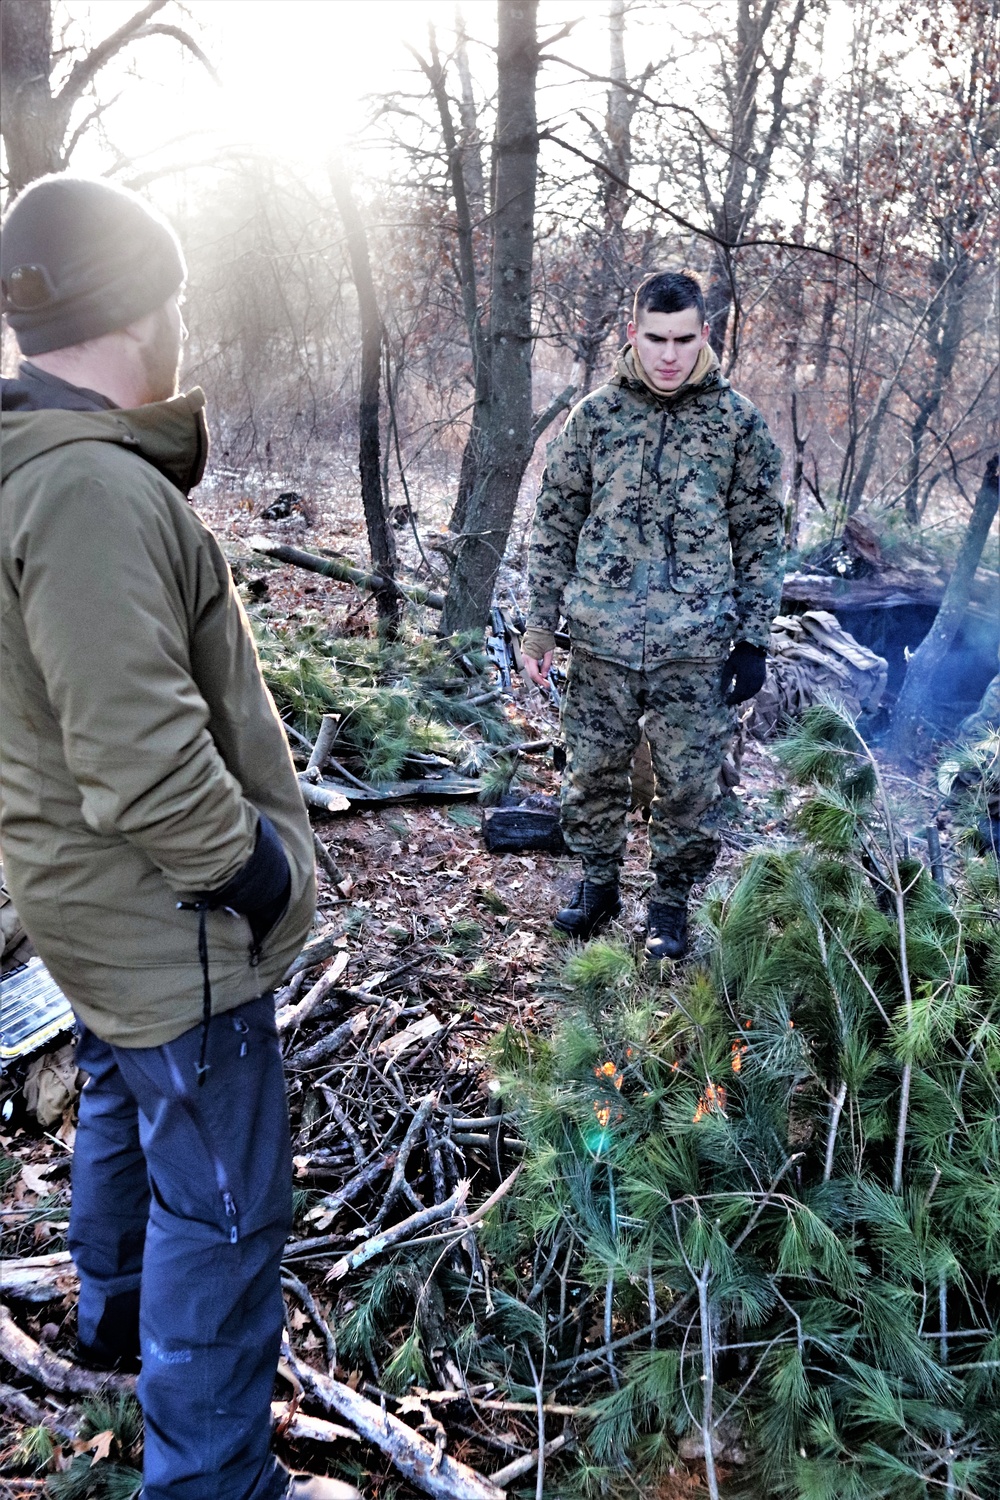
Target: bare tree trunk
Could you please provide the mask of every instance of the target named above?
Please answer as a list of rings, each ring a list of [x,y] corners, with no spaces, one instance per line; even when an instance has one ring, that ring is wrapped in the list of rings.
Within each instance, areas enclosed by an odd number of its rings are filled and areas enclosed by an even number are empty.
[[[176,25],[150,21],[167,0],[150,0],[115,30],[87,51],[78,54],[57,93],[52,92],[52,69],[55,61],[65,62],[66,52],[53,53],[52,0],[4,0],[0,12],[0,89],[3,95],[2,132],[8,160],[8,190],[11,198],[36,177],[65,169],[79,140],[100,116],[105,106],[96,105],[71,135],[68,128],[74,108],[98,74],[115,56],[138,40],[160,35],[169,36],[193,56],[218,80],[210,62],[191,34]]]
[[[456,63],[461,86],[460,115],[462,130],[459,158],[466,199],[462,232],[467,235],[469,251],[467,268],[463,265],[463,278],[470,282],[475,317],[471,322],[467,319],[473,356],[474,384],[473,416],[463,453],[456,501],[449,523],[449,530],[460,533],[464,528],[469,499],[478,480],[483,448],[483,430],[489,403],[489,366],[478,296],[480,280],[485,281],[487,269],[483,256],[481,232],[477,251],[477,230],[481,231],[488,216],[482,145],[468,54],[464,17],[457,11]],[[445,96],[441,123],[447,112],[447,101]]]
[[[961,626],[968,604],[973,580],[991,527],[998,510],[998,459],[995,455],[988,463],[966,532],[940,608],[931,629],[909,662],[893,716],[891,743],[896,754],[909,758],[914,752],[922,708],[929,701],[933,676],[943,660]]]
[[[44,174],[61,170],[64,126],[54,111],[50,87],[52,60],[52,15],[49,0],[4,0],[0,12],[0,83],[3,99],[3,136],[7,154],[9,195],[13,198],[27,183]]]
[[[361,328],[361,368],[359,410],[359,467],[362,499],[373,569],[384,582],[375,592],[379,626],[391,639],[398,631],[402,599],[395,585],[396,554],[393,535],[385,511],[380,470],[380,380],[382,329],[371,270],[367,235],[342,163],[334,158],[329,167],[332,189],[345,230],[353,278],[359,301]]]
[[[949,235],[943,244],[941,254],[933,269],[940,286],[939,296],[932,308],[927,330],[927,344],[932,363],[930,379],[917,401],[917,412],[911,428],[911,445],[904,498],[906,516],[911,525],[919,525],[918,491],[921,472],[921,452],[924,436],[940,405],[953,372],[961,344],[963,304],[972,267],[970,259]],[[955,258],[949,275],[945,268],[949,254]]]
[[[816,372],[815,381],[817,389],[822,390],[826,379],[833,342],[834,319],[837,308],[838,294],[838,269],[835,262],[828,274],[823,300],[819,331],[816,344],[815,357]],[[839,251],[839,236],[834,236],[834,249]]]
[[[473,222],[473,209],[481,216],[486,208],[480,148],[465,46],[464,28],[459,37],[460,74],[463,88],[463,141],[459,141],[447,92],[445,68],[441,60],[433,27],[429,28],[430,60],[411,49],[430,85],[437,106],[455,206],[460,290],[473,367],[474,399],[472,419],[463,454],[456,502],[448,528],[460,533],[464,527],[470,497],[477,483],[483,458],[485,434],[490,397],[490,358],[480,305]]]
[[[858,438],[863,430],[865,434],[864,444],[854,472],[847,498],[846,513],[852,516],[864,503],[866,490],[879,448],[883,426],[897,382],[897,375],[881,381],[877,399],[867,420],[858,431]]]
[[[515,508],[520,483],[532,451],[531,368],[531,282],[538,144],[535,98],[538,65],[537,0],[498,0],[498,97],[489,342],[490,398],[480,471],[469,502],[449,586],[442,625],[443,633],[480,627],[486,619]]]
[[[461,146],[462,166],[467,198],[474,225],[483,219],[486,212],[486,193],[482,154],[482,141],[478,126],[477,109],[473,88],[464,18],[459,10],[456,16],[456,61],[461,87],[460,113],[463,135]]]

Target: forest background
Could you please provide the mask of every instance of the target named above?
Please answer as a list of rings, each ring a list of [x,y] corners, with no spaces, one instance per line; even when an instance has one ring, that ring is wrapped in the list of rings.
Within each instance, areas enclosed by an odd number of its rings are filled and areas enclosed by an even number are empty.
[[[789,547],[833,535],[862,506],[888,540],[914,533],[949,558],[965,529],[986,459],[998,441],[998,0],[933,0],[916,6],[835,0],[725,0],[721,3],[594,3],[348,4],[49,4],[47,0],[4,0],[5,198],[44,169],[93,170],[149,193],[174,218],[189,256],[187,384],[203,383],[211,398],[214,484],[252,514],[275,491],[301,492],[312,515],[357,531],[363,509],[379,574],[394,571],[398,544],[419,574],[450,572],[445,626],[482,625],[505,547],[517,573],[544,448],[568,407],[603,379],[624,332],[634,287],[650,269],[689,267],[703,279],[723,370],[764,412],[784,451]],[[368,476],[358,474],[359,425],[367,430]]]
[[[962,606],[943,610],[954,636],[996,507],[1000,0],[725,0],[693,4],[589,0],[345,1],[3,1],[3,197],[50,170],[98,172],[149,194],[176,222],[190,262],[184,383],[208,390],[214,455],[197,500],[232,555],[301,762],[326,710],[343,710],[352,791],[450,756],[506,787],[522,750],[544,751],[556,725],[549,705],[454,675],[459,655],[399,630],[402,582],[437,594],[446,633],[484,624],[491,598],[522,602],[527,526],[546,444],[571,404],[600,382],[624,336],[633,290],[647,270],[687,267],[702,277],[722,368],[763,411],[783,448],[789,564],[863,517],[889,558],[968,562]],[[553,967],[547,924],[564,871],[556,859],[486,855],[474,813],[437,807],[326,819],[317,838],[323,927],[279,997],[296,1153],[296,1233],[285,1261],[292,1354],[310,1406],[349,1420],[367,1439],[359,1451],[282,1428],[296,1464],[333,1464],[382,1496],[398,1485],[384,1411],[419,1419],[437,1458],[419,1485],[451,1499],[460,1462],[467,1494],[654,1495],[701,1493],[807,1500],[985,1500],[1000,1489],[1000,1295],[998,1291],[1000,1004],[996,871],[977,829],[996,827],[995,741],[911,778],[890,770],[838,711],[815,708],[778,753],[750,745],[722,866],[699,911],[696,961],[671,977],[641,970],[624,929]],[[25,1128],[4,1143],[5,1247],[35,1276],[39,1251],[60,1261],[26,1319],[38,1344],[4,1313],[0,1355],[45,1392],[53,1368],[43,1344],[68,1338],[74,1300],[60,1269],[71,1102],[58,1135]],[[49,1406],[0,1460],[66,1500],[134,1493],[139,1419]],[[266,524],[270,537],[375,569],[385,586],[321,594],[248,566],[247,541]],[[632,913],[644,900],[637,820],[624,880]],[[7,1412],[35,1409],[21,1385],[0,1389]],[[555,772],[520,768],[525,784],[552,787]],[[394,1437],[409,1454],[418,1434],[399,1421]]]

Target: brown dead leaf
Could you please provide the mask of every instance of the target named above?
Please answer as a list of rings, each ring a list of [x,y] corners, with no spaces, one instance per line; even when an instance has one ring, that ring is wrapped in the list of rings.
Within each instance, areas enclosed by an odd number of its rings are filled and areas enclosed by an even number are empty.
[[[41,1167],[37,1167],[27,1163],[22,1166],[20,1177],[25,1189],[41,1197],[50,1194],[53,1190],[53,1185],[47,1181],[46,1175],[50,1168],[51,1164],[46,1164]]]
[[[112,1445],[116,1439],[113,1430],[109,1429],[99,1433],[87,1440],[78,1440],[73,1445],[74,1451],[78,1453],[91,1452],[93,1465],[109,1458]]]
[[[108,1458],[114,1439],[114,1433],[110,1429],[97,1434],[91,1442],[91,1449],[93,1456],[92,1463],[97,1463]]]

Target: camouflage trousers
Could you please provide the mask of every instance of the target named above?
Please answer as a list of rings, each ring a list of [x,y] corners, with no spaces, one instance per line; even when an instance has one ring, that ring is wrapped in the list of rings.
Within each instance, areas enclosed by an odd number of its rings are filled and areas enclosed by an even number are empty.
[[[735,727],[735,712],[724,704],[719,684],[721,662],[675,662],[647,671],[636,671],[574,650],[560,718],[568,756],[561,795],[561,825],[567,847],[582,859],[585,879],[605,884],[616,880],[625,855],[632,758],[641,737],[639,721],[644,714],[656,782],[649,823],[650,867],[656,878],[652,899],[670,904],[685,904],[692,884],[710,874],[721,844],[714,822],[719,770]]]

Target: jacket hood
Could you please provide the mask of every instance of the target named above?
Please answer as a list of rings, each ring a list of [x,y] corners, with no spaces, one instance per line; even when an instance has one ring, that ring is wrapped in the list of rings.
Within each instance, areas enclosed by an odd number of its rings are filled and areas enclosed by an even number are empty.
[[[0,379],[0,404],[3,410],[30,411],[56,409],[83,411],[116,410],[116,403],[100,393],[89,388],[77,386],[40,368],[29,361],[21,361],[17,377]]]
[[[707,343],[703,348],[691,377],[673,392],[658,392],[650,383],[631,345],[627,343],[616,357],[610,383],[625,387],[639,394],[645,393],[660,402],[671,403],[697,393],[727,389],[730,383],[722,374],[717,356]]]
[[[137,453],[156,468],[186,496],[200,481],[204,474],[209,448],[204,392],[198,386],[186,394],[133,409],[117,409],[105,411],[45,410],[3,412],[2,476],[5,480],[23,465],[44,454],[73,443],[100,441],[112,443]]]

